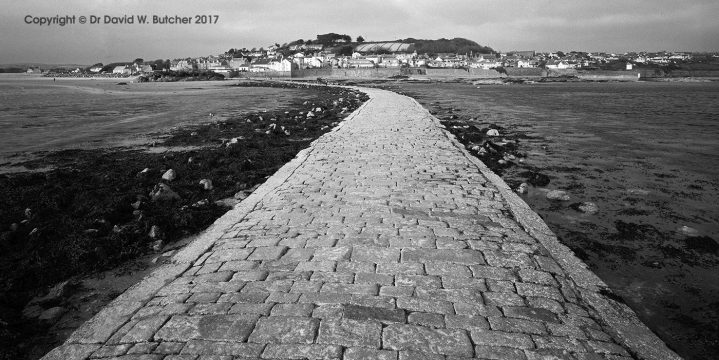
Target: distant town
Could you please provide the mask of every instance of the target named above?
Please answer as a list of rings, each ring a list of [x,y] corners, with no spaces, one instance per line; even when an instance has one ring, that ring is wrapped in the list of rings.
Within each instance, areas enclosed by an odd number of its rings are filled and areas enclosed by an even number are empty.
[[[719,76],[719,53],[697,53],[662,51],[658,52],[630,52],[621,54],[598,52],[571,51],[539,52],[531,50],[500,52],[466,39],[457,38],[453,39],[426,40],[408,39],[393,41],[378,41],[366,42],[360,35],[353,42],[351,36],[329,33],[307,41],[301,39],[281,45],[277,43],[259,48],[232,48],[220,54],[190,58],[147,60],[138,58],[133,61],[106,64],[98,63],[88,66],[44,68],[40,66],[16,67],[7,72],[41,73],[53,76],[93,77],[97,76],[116,77],[143,76],[156,80],[170,75],[208,73],[216,74],[222,77],[263,76],[294,77],[322,75],[321,69],[394,69],[399,74],[424,74],[423,69],[450,69],[463,70],[470,74],[482,74],[477,70],[493,70],[492,74],[537,74],[543,70],[562,75],[570,75],[577,71],[642,71],[646,74],[666,75],[676,71],[691,76]]]

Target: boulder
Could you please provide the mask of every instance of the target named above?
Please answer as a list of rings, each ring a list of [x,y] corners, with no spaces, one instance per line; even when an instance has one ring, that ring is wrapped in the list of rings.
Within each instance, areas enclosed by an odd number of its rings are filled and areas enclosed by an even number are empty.
[[[169,169],[162,175],[162,179],[168,181],[173,181],[175,178],[176,180],[176,173],[173,169]]]
[[[150,238],[155,239],[159,238],[161,236],[160,232],[161,233],[160,227],[156,225],[152,225],[150,231],[148,235]]]
[[[168,201],[179,200],[182,198],[167,185],[163,183],[158,183],[150,193],[149,195],[152,201]]]
[[[699,236],[699,231],[691,227],[685,225],[677,229],[678,232],[682,234],[687,236],[694,237]]]
[[[550,200],[565,201],[571,200],[570,199],[570,197],[567,192],[566,192],[562,190],[551,190],[546,194],[546,198]]]
[[[491,129],[486,132],[486,135],[491,136],[500,136],[499,131],[495,129]]]

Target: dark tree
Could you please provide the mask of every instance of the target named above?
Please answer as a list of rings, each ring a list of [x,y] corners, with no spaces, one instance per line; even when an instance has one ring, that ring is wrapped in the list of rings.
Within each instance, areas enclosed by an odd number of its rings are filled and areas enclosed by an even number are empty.
[[[138,59],[135,59],[133,63],[136,64],[142,64],[144,61],[144,59],[140,58],[136,58]]]
[[[357,43],[362,43],[366,40],[361,36],[358,36],[356,40]]]

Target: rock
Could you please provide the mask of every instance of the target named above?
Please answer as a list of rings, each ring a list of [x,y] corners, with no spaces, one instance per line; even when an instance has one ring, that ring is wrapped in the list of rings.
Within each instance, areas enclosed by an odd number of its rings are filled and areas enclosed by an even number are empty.
[[[153,239],[156,239],[160,237],[161,235],[161,231],[159,226],[155,225],[154,224],[151,228],[149,233],[148,234],[149,237]]]
[[[12,223],[10,226],[10,231],[14,231],[13,232],[18,230],[19,228],[19,224],[17,223]]]
[[[309,111],[306,116],[308,118],[313,117],[315,116],[313,112],[311,111]]]
[[[642,189],[636,188],[631,188],[633,189],[628,189],[627,192],[628,193],[632,195],[636,195],[645,196],[649,194],[650,192],[650,191]]]
[[[137,173],[137,177],[142,177],[148,174],[150,170],[149,168],[144,168],[143,170]]]
[[[507,164],[507,161],[503,159],[501,159],[496,162],[501,165]]]
[[[685,225],[677,229],[678,232],[682,234],[687,236],[694,237],[699,236],[699,231],[691,227]]]
[[[172,181],[176,179],[176,173],[173,169],[169,169],[162,175],[162,179],[168,181]]]
[[[163,183],[158,183],[150,193],[149,195],[152,201],[169,201],[178,200],[182,198],[167,185]]]
[[[190,163],[191,163],[195,160],[194,159],[193,157],[189,157],[187,162]]]
[[[27,219],[31,219],[33,215],[32,212],[33,211],[29,208],[27,208],[24,210],[24,214]]]
[[[247,198],[248,196],[248,194],[243,190],[244,191],[240,191],[234,194],[233,198],[241,201]]]
[[[319,113],[322,112],[322,108],[321,107],[317,107],[316,109],[315,107],[315,112]]]
[[[153,251],[158,252],[160,252],[162,249],[164,245],[164,244],[163,240],[157,240],[152,243],[152,247]]]
[[[131,203],[131,205],[135,210],[139,209],[142,204],[142,201],[141,200],[137,200],[136,202]]]
[[[38,228],[34,228],[29,232],[28,236],[32,236],[38,233],[39,231],[39,229]]]
[[[201,179],[199,183],[203,188],[205,190],[211,190],[213,189],[213,185],[211,180],[209,179]]]
[[[528,191],[528,184],[524,183],[521,183],[517,188],[515,191],[519,194],[526,194]]]
[[[491,129],[486,132],[486,135],[491,136],[500,136],[499,131],[495,129]]]
[[[203,207],[209,205],[209,200],[207,199],[203,199],[193,204],[192,207],[198,208],[196,207]]]
[[[62,307],[56,306],[43,311],[37,318],[42,321],[53,323],[60,319],[68,310]]]
[[[198,132],[194,131],[190,133],[190,136],[197,136],[198,134]]]
[[[91,235],[95,235],[99,233],[99,231],[98,229],[90,228],[91,229],[86,229],[84,232],[84,234]]]
[[[580,202],[582,203],[577,203],[570,205],[570,207],[578,211],[588,214],[595,214],[599,212],[599,208],[595,203],[591,202]]]
[[[567,192],[560,190],[551,190],[546,194],[546,198],[550,200],[566,201],[570,200],[570,197]]]

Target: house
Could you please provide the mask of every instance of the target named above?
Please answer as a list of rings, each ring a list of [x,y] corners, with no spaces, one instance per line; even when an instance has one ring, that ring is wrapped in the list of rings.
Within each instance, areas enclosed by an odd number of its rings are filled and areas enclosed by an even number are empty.
[[[292,67],[292,62],[286,59],[280,60],[280,61],[269,59],[259,59],[252,63],[249,71],[254,72],[274,71],[283,72],[287,72],[291,71]]]
[[[628,62],[627,61],[625,69],[628,70],[632,70],[633,68],[633,64]]]
[[[564,61],[556,60],[551,60],[546,63],[546,68],[551,69],[567,69],[571,67],[568,62]]]
[[[90,72],[95,73],[99,73],[102,69],[104,67],[100,66],[94,66],[89,69]]]
[[[118,66],[114,67],[112,73],[114,74],[125,75],[129,75],[131,74],[131,70],[128,66],[124,65],[122,66]]]

